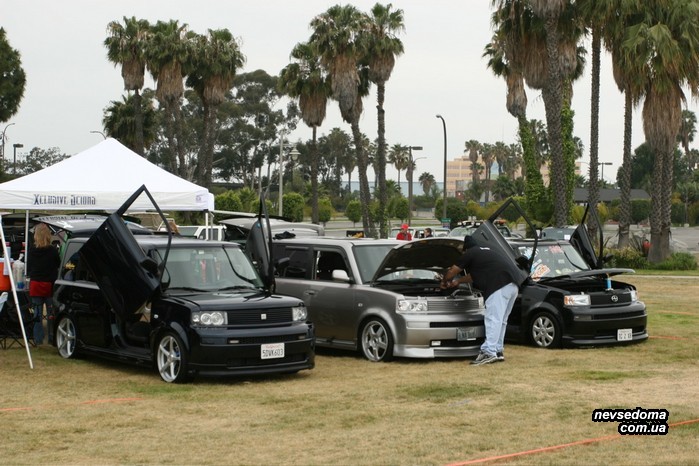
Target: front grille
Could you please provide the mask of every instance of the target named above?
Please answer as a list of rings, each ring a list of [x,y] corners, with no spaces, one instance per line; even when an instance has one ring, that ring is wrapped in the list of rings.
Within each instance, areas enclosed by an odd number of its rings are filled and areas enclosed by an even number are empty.
[[[238,344],[261,344],[272,343],[293,342],[301,340],[306,338],[306,334],[298,334],[294,335],[286,335],[270,336],[248,337],[234,338]]]
[[[477,298],[459,299],[444,298],[446,299],[428,299],[428,312],[433,313],[456,312],[461,312],[475,310],[480,310],[479,301]]]
[[[593,314],[593,320],[613,320],[629,318],[637,317],[645,315],[645,311],[640,310],[638,311],[628,312],[624,312],[604,314]]]
[[[440,340],[441,344],[440,346],[432,346],[436,349],[440,348],[458,348],[480,346],[485,340],[486,338],[480,337],[473,340],[460,341],[452,339],[450,340]]]
[[[288,323],[292,321],[292,312],[290,308],[274,308],[270,309],[254,309],[236,310],[228,311],[227,316],[229,326],[254,326],[271,324]]]
[[[591,303],[592,307],[609,306],[613,306],[626,305],[631,303],[631,294],[627,292],[620,293],[608,292],[603,293],[591,293]],[[613,299],[613,295],[617,299],[616,303]]]

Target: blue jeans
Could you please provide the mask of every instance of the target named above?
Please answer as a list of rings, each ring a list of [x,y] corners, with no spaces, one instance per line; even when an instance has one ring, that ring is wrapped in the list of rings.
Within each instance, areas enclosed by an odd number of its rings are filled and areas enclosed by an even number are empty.
[[[46,307],[47,322],[48,334],[48,343],[53,342],[53,319],[54,315],[52,299],[51,297],[40,297],[34,296],[30,298],[33,311],[34,320],[33,333],[33,338],[36,345],[43,344],[44,337],[43,316],[44,304]]]
[[[485,328],[486,338],[481,347],[481,352],[491,355],[495,355],[499,352],[503,352],[504,344],[504,338],[508,319],[518,294],[518,287],[513,282],[501,288],[489,296],[485,302]]]

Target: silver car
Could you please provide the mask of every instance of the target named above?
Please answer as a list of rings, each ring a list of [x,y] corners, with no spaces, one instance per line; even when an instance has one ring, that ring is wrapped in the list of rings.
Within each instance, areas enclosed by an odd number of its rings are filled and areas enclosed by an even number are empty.
[[[276,292],[303,299],[316,330],[316,344],[323,347],[358,350],[370,361],[387,361],[395,357],[426,358],[475,356],[484,338],[483,314],[484,302],[481,293],[464,284],[458,290],[440,290],[442,272],[454,263],[463,252],[463,241],[451,238],[434,238],[411,241],[318,237],[298,237],[274,241],[274,258],[277,263]]]

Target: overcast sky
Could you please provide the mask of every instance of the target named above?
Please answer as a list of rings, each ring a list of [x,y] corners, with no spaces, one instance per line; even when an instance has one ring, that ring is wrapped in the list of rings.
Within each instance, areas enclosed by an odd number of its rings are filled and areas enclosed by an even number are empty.
[[[191,30],[203,34],[209,29],[227,28],[240,39],[247,61],[241,73],[261,69],[275,76],[289,61],[289,53],[295,44],[308,39],[310,19],[338,2],[319,0],[199,0],[195,2],[178,0],[3,0],[0,26],[5,28],[10,45],[19,51],[27,78],[25,95],[18,113],[0,127],[0,131],[7,126],[5,152],[6,158],[13,157],[13,143],[23,144],[20,154],[34,147],[45,149],[56,147],[68,154],[80,152],[100,142],[103,137],[90,131],[102,131],[103,110],[111,101],[120,100],[124,92],[120,69],[108,62],[103,44],[108,22],[132,16],[151,21],[175,19],[187,24]],[[481,55],[491,36],[489,0],[394,0],[394,6],[403,9],[406,29],[400,37],[406,52],[397,59],[394,71],[386,87],[386,136],[388,144],[423,146],[423,151],[414,153],[418,173],[429,172],[442,182],[444,153],[442,122],[434,115],[442,114],[447,126],[447,157],[450,161],[462,155],[465,141],[515,143],[517,138],[516,120],[507,113],[505,106],[506,87],[503,80],[492,75]],[[623,98],[614,85],[608,57],[603,57],[599,161],[613,163],[604,170],[605,180],[614,181],[622,156],[623,122]],[[590,79],[588,66],[584,77],[576,83],[573,104],[575,114],[575,133],[585,144],[584,161],[589,159],[589,135]],[[376,137],[375,86],[365,100],[360,128],[373,141]],[[319,136],[338,126],[351,135],[350,126],[342,122],[336,102],[330,101],[326,121],[319,129]],[[528,88],[528,117],[546,121],[541,94]],[[634,148],[644,140],[639,107],[634,113]],[[311,130],[301,123],[291,140],[308,140],[311,136]],[[367,13],[375,1],[358,0],[351,3]],[[697,102],[690,99],[688,108],[698,114]],[[387,177],[396,178],[396,170],[388,166]],[[153,80],[147,75],[146,86],[154,88]]]

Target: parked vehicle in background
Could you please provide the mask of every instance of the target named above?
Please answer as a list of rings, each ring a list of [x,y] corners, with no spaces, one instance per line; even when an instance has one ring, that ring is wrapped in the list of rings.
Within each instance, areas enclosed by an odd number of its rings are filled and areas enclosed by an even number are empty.
[[[484,337],[483,317],[484,303],[481,294],[464,285],[450,292],[440,289],[441,273],[456,261],[463,251],[463,241],[446,238],[432,238],[407,242],[391,239],[367,239],[320,237],[299,237],[275,240],[273,245],[274,257],[282,263],[275,281],[278,292],[303,299],[315,328],[318,346],[359,351],[370,361],[390,361],[394,356],[417,358],[476,356]]]
[[[272,236],[277,236],[288,237],[295,236],[311,237],[324,236],[325,232],[323,226],[317,224],[298,222],[290,222],[280,218],[270,217],[269,222]],[[254,225],[258,222],[257,215],[244,213],[236,216],[220,220],[218,223],[225,228],[225,239],[243,244],[246,242]],[[266,224],[263,224],[263,228],[266,229]]]
[[[155,367],[165,382],[185,382],[195,375],[235,375],[289,373],[314,368],[314,335],[303,301],[296,298],[271,294],[265,278],[260,276],[239,245],[230,242],[208,241],[162,235],[133,235],[118,213],[109,216],[90,237],[71,237],[66,244],[60,276],[55,284],[56,322],[56,345],[60,355],[68,359],[80,354],[87,354]]]
[[[504,247],[500,230],[489,220],[477,227],[472,235],[480,245],[501,249],[512,248],[520,257],[516,262],[530,274],[530,279],[520,287],[520,292],[508,321],[507,338],[531,343],[541,348],[554,348],[564,345],[589,346],[619,344],[641,341],[648,338],[646,308],[633,285],[619,281],[615,277],[627,273],[634,273],[632,269],[604,268],[604,257],[596,252],[588,233],[585,219],[590,211],[596,219],[595,213],[588,208],[582,222],[571,235],[569,240],[508,238]],[[603,250],[602,228],[598,228],[599,250]],[[503,205],[496,216],[511,204],[515,205],[524,216],[523,211],[512,201]]]
[[[425,228],[431,228],[433,232],[433,237],[445,237],[449,235],[450,229],[442,227],[422,226],[412,226],[407,230],[412,236],[413,239],[421,239],[425,237]],[[396,235],[400,232],[401,228],[399,227],[395,227],[391,229],[389,234],[389,238],[396,238]]]
[[[462,238],[467,235],[472,235],[476,228],[487,220],[471,220],[469,221],[461,221],[456,227],[450,231],[449,236]],[[521,235],[512,231],[504,220],[498,219],[489,219],[488,221],[494,226],[495,226],[502,236],[506,238],[521,238]]]
[[[203,225],[186,225],[182,226],[178,226],[179,234],[184,237],[189,237],[201,239],[208,239],[221,241],[225,240],[225,227],[221,225],[209,225],[208,227]]]

